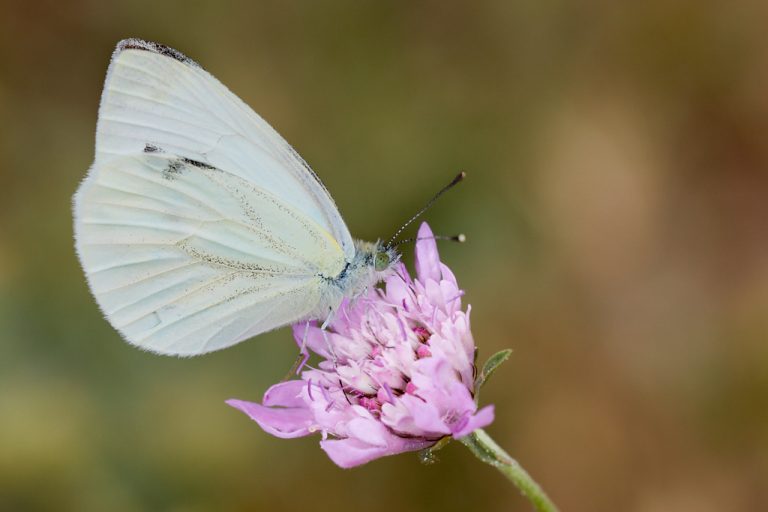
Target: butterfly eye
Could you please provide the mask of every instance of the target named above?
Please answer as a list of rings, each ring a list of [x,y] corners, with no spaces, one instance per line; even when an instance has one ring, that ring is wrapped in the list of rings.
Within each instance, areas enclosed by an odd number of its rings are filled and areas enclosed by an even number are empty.
[[[383,271],[387,269],[391,261],[390,257],[387,253],[383,252],[377,252],[374,258],[374,267],[376,271]]]

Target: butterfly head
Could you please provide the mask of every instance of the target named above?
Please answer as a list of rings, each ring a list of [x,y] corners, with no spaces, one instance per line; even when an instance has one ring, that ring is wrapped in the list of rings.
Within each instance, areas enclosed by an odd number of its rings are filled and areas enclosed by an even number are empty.
[[[376,251],[373,256],[373,267],[376,272],[385,272],[399,260],[399,255],[394,248],[383,246],[376,244]]]
[[[352,267],[357,266],[363,271],[369,274],[376,281],[383,279],[400,259],[400,255],[395,247],[387,245],[379,241],[373,243],[369,242],[357,241],[356,247],[358,264],[356,265],[353,261]]]

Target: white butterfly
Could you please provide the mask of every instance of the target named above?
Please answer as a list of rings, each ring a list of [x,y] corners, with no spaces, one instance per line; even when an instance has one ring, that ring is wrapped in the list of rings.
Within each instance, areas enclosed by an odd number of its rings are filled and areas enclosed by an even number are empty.
[[[274,328],[306,318],[325,319],[347,297],[355,297],[389,273],[399,257],[392,246],[353,240],[330,195],[309,166],[265,121],[199,65],[176,50],[152,42],[130,39],[119,42],[110,64],[99,109],[94,162],[74,198],[74,225],[77,251],[91,289],[107,320],[132,344],[161,354],[194,355],[221,349]]]

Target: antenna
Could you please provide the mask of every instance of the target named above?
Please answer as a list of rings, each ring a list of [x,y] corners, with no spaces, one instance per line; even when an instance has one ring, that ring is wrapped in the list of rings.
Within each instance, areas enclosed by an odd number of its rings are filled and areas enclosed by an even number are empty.
[[[446,192],[462,181],[466,176],[466,171],[461,171],[453,180],[434,195],[419,211],[397,230],[397,231],[386,244],[385,247],[392,247],[394,241],[402,232],[406,228],[426,211]],[[463,234],[456,237],[447,237],[450,239],[457,238],[457,241],[464,241],[462,240],[458,240],[459,237],[463,238]],[[435,237],[435,239],[446,238],[446,237]],[[397,245],[404,242],[399,242]]]
[[[418,241],[423,240],[445,240],[452,241],[460,243],[464,243],[466,240],[466,236],[463,234],[453,235],[455,236],[436,235],[429,237],[415,237],[399,241],[387,247],[396,247],[401,245]]]

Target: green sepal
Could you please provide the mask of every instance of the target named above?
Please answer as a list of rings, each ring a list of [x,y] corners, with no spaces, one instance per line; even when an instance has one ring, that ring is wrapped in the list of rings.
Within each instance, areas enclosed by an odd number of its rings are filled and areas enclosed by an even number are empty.
[[[439,461],[439,457],[434,453],[443,448],[452,440],[452,436],[445,436],[439,440],[436,444],[432,446],[419,451],[418,456],[420,462],[425,465],[430,465],[435,463]]]
[[[475,401],[478,402],[480,392],[481,388],[500,365],[506,361],[512,354],[512,349],[504,349],[494,354],[487,359],[482,369],[476,377],[474,387],[474,393]]]

